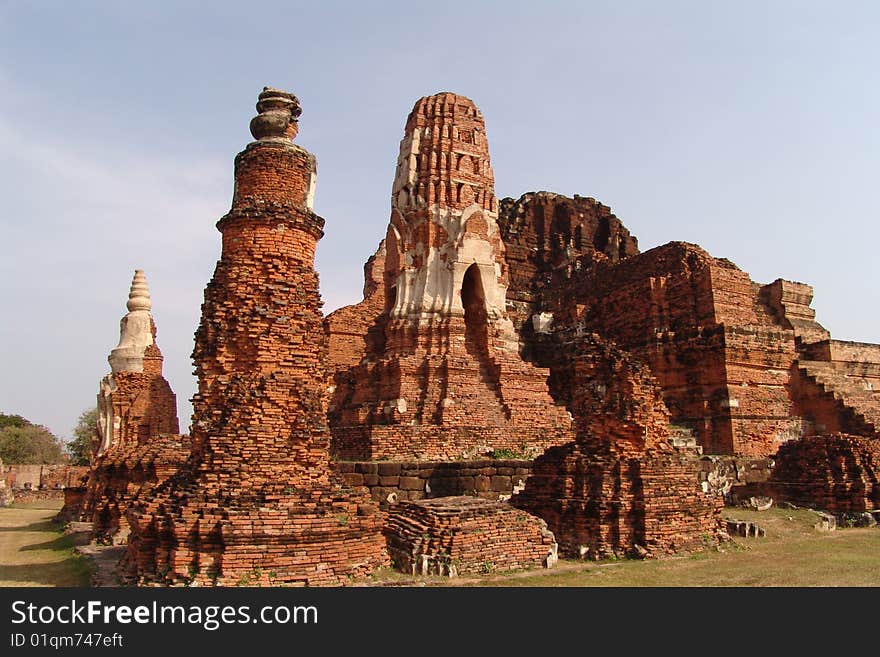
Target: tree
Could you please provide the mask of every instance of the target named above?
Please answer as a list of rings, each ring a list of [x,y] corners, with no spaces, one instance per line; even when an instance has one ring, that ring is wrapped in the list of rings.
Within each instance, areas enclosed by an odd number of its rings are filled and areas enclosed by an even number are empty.
[[[0,428],[0,458],[6,464],[55,464],[65,462],[65,456],[62,442],[46,428],[32,423],[19,416],[3,416],[3,418],[11,417],[21,419],[23,423],[8,423]]]
[[[34,426],[27,420],[19,415],[9,415],[0,413],[0,429],[11,427],[19,428],[27,426]]]
[[[97,421],[98,413],[97,406],[82,412],[73,431],[73,437],[67,444],[66,449],[71,458],[71,464],[76,465],[89,465],[92,452],[93,444],[97,439]]]

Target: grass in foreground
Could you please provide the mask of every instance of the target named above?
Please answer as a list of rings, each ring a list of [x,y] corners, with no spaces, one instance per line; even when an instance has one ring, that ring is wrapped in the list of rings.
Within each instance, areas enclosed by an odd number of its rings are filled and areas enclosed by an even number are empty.
[[[63,535],[52,521],[61,506],[60,501],[43,501],[0,508],[0,587],[19,586],[87,586],[89,582],[89,566],[85,559],[74,553],[71,539]]]
[[[737,538],[719,548],[687,555],[646,561],[628,560],[596,562],[561,561],[557,569],[502,577],[481,578],[477,584],[495,586],[666,587],[670,586],[721,587],[727,586],[764,587],[880,586],[880,528],[845,529],[823,533],[813,527],[818,515],[808,510],[771,509],[761,512],[725,508],[724,517],[753,521],[766,530],[766,538]]]

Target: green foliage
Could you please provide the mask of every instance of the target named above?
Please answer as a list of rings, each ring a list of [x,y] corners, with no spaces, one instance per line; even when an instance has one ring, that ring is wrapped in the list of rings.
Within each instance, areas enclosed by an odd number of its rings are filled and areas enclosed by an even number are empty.
[[[21,416],[0,414],[0,458],[6,464],[56,464],[65,462],[63,443],[46,428],[39,425],[35,425]]]
[[[0,429],[6,428],[8,427],[21,428],[29,426],[33,426],[31,422],[19,415],[9,415],[0,413]]]
[[[98,409],[95,407],[82,412],[73,431],[73,438],[67,443],[66,448],[71,460],[71,464],[76,465],[89,465],[92,452],[92,446],[98,440],[97,425]]]
[[[522,452],[507,448],[497,449],[492,451],[491,456],[492,459],[501,460],[520,460],[526,458]]]

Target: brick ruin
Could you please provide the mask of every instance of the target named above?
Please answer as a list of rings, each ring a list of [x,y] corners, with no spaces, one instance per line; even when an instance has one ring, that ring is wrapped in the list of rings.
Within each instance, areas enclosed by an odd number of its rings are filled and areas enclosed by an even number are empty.
[[[810,286],[780,279],[762,286],[726,259],[713,257],[696,245],[675,241],[645,252],[610,208],[591,198],[538,192],[497,200],[483,116],[468,98],[445,92],[419,99],[407,119],[392,187],[390,222],[376,252],[365,264],[363,300],[323,317],[313,256],[325,222],[312,211],[316,158],[294,143],[300,110],[296,96],[266,87],[250,127],[255,139],[235,159],[235,188],[231,210],[218,222],[223,250],[206,293],[193,356],[199,381],[190,444],[173,429],[165,442],[155,442],[165,403],[157,392],[142,408],[127,391],[128,346],[123,339],[102,409],[103,491],[132,491],[114,514],[125,514],[132,529],[123,566],[126,582],[140,584],[341,585],[390,563],[407,572],[447,575],[552,565],[557,551],[572,557],[653,556],[712,545],[724,537],[721,495],[733,485],[760,486],[795,502],[839,510],[878,508],[878,428],[880,424],[880,345],[837,341],[815,319]],[[142,486],[145,459],[169,439],[182,467],[152,474],[149,487]],[[162,373],[152,319],[142,337],[143,373]],[[124,450],[149,435],[134,459]],[[110,494],[91,493],[106,506]]]
[[[880,440],[843,434],[811,436],[788,443],[779,450],[776,464],[764,489],[772,495],[799,505],[814,507],[837,513],[854,513],[880,509]]]
[[[673,448],[669,431],[669,415],[661,391],[648,367],[622,350],[594,335],[585,335],[572,350],[568,381],[570,407],[575,418],[576,441],[549,449],[535,460],[524,490],[511,499],[514,505],[544,519],[557,539],[562,555],[592,559],[610,556],[653,556],[712,545],[723,537],[720,515],[724,500],[714,491],[703,489],[699,481],[699,465],[692,451]]]
[[[510,452],[539,456],[515,504],[546,520],[569,554],[589,545],[594,556],[630,551],[637,545],[656,551],[672,551],[718,540],[721,498],[701,488],[693,451],[679,454],[670,444],[669,413],[649,368],[595,333],[584,338],[583,326],[556,324],[562,331],[549,331],[554,309],[547,301],[556,300],[565,310],[573,259],[615,265],[638,254],[637,242],[608,208],[590,199],[567,199],[544,192],[502,202],[499,218],[482,115],[469,99],[444,93],[419,100],[408,118],[393,187],[391,223],[377,253],[366,265],[365,301],[330,314],[326,322],[335,372],[329,409],[333,451],[341,459],[450,460]],[[399,492],[390,489],[394,475],[373,474],[367,464],[338,465],[352,484],[373,479],[371,491],[376,498],[422,499],[438,495],[428,480],[402,475]],[[630,512],[614,518],[599,511],[591,537],[555,510],[561,504],[586,521],[586,507],[631,505]],[[566,492],[576,471],[590,467],[607,484],[594,491]],[[431,508],[405,504],[403,513],[428,514]],[[391,556],[408,568],[416,562],[393,551]],[[497,492],[500,498],[516,492],[512,487]]]
[[[92,522],[96,539],[124,543],[129,532],[125,514],[129,505],[140,496],[144,496],[174,473],[185,459],[189,445],[188,436],[180,436],[175,395],[162,373],[163,357],[156,341],[156,326],[151,313],[152,303],[144,272],[136,269],[127,302],[127,313],[120,323],[120,342],[107,357],[112,371],[101,380],[98,396],[97,442],[93,445],[92,464],[83,492],[74,487],[65,493],[65,508],[61,514]]]
[[[416,575],[441,575],[450,576],[551,567],[557,562],[557,543],[545,522],[506,503],[465,496],[454,496],[403,502],[395,506],[390,513],[386,525],[389,552],[396,569]]]
[[[128,512],[132,531],[123,565],[129,582],[144,584],[180,584],[339,585],[367,574],[388,561],[378,508],[363,490],[350,489],[330,468],[324,400],[327,353],[314,255],[325,222],[311,210],[317,166],[313,155],[294,143],[301,109],[295,95],[267,87],[260,95],[250,128],[255,139],[235,159],[235,189],[231,210],[216,224],[222,235],[222,254],[207,288],[193,354],[199,386],[193,401],[192,453],[179,473]]]
[[[483,117],[471,100],[448,92],[419,99],[407,119],[392,190],[390,224],[379,250],[366,267],[365,301],[330,314],[326,323],[332,349],[330,359],[336,369],[329,409],[333,453],[343,459],[382,459],[453,460],[500,452],[534,456],[550,445],[570,440],[571,419],[563,406],[554,403],[545,385],[548,371],[528,363],[519,356],[517,335],[505,307],[509,273],[497,220],[498,207]],[[352,327],[368,330],[355,339],[349,336]]]
[[[776,455],[786,459],[795,452],[779,448],[802,438],[832,433],[848,433],[876,441],[880,424],[880,345],[832,340],[828,331],[816,321],[810,285],[779,279],[765,286],[755,282],[729,260],[713,257],[697,246],[675,241],[639,254],[636,241],[607,207],[592,199],[539,192],[502,200],[499,220],[510,270],[518,272],[507,294],[518,327],[522,353],[537,365],[551,369],[550,388],[556,401],[571,402],[573,354],[587,335],[600,336],[648,367],[669,411],[674,442],[695,443],[706,453],[759,459]]]

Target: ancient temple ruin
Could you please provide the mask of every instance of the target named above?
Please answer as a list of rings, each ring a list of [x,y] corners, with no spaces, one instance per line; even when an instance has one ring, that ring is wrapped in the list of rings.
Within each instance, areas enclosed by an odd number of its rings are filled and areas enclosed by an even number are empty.
[[[362,491],[347,488],[330,468],[323,396],[327,350],[314,259],[317,242],[323,235],[324,220],[311,211],[316,177],[316,157],[294,143],[301,109],[296,96],[268,87],[260,95],[250,128],[255,139],[235,159],[235,189],[231,210],[216,224],[222,235],[222,253],[207,289],[193,354],[200,388],[195,396],[191,456],[178,474],[128,512],[132,530],[125,566],[129,581],[137,583],[339,585],[366,574],[388,561],[377,505]]]
[[[193,353],[199,383],[190,437],[178,435],[173,393],[164,381],[145,279],[136,272],[119,346],[110,354],[112,372],[100,385],[101,437],[84,513],[102,533],[124,537],[127,522],[132,529],[122,569],[131,584],[345,585],[389,564],[411,574],[457,574],[554,565],[558,552],[569,557],[654,556],[713,545],[723,538],[721,470],[761,470],[752,483],[778,498],[844,512],[880,508],[880,345],[835,341],[815,319],[810,286],[780,279],[762,286],[728,260],[712,256],[696,245],[675,241],[641,253],[636,238],[608,207],[592,198],[540,192],[496,200],[484,118],[471,99],[447,92],[421,98],[407,118],[392,186],[390,220],[377,250],[365,265],[364,300],[323,317],[313,256],[325,224],[313,211],[316,158],[295,143],[301,106],[293,94],[265,87],[250,127],[255,140],[236,156],[233,207],[218,223],[223,250],[206,292]]]
[[[524,361],[519,354],[518,339],[506,305],[509,272],[498,224],[498,207],[483,116],[470,99],[446,92],[418,100],[407,120],[392,188],[391,219],[385,237],[366,274],[379,278],[378,265],[384,263],[381,279],[367,285],[364,304],[339,310],[326,319],[331,345],[345,354],[330,361],[339,363],[329,410],[333,453],[342,458],[457,459],[500,452],[534,456],[546,447],[569,440],[571,420],[566,409],[552,400],[545,383],[549,372]],[[358,326],[367,326],[368,337],[348,338],[352,318],[361,317]]]

